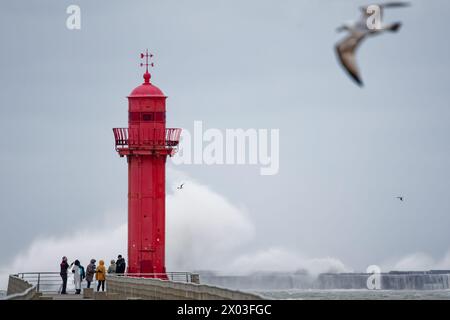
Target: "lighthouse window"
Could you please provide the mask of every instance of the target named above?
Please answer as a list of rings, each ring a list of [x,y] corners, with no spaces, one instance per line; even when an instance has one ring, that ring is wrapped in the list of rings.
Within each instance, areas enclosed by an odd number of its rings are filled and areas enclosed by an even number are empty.
[[[144,113],[142,116],[142,120],[145,121],[153,121],[154,115],[153,117],[153,113]]]

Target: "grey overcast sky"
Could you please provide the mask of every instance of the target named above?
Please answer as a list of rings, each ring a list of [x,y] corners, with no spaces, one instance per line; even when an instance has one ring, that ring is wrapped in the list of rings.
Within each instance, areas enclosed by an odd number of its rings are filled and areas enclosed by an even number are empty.
[[[388,10],[384,17],[386,21],[403,21],[399,34],[388,34],[365,41],[357,54],[365,86],[362,90],[354,85],[337,64],[333,49],[334,43],[343,36],[334,31],[341,23],[358,17],[358,6],[371,2],[354,0],[210,1],[0,1],[0,127],[3,135],[0,141],[0,251],[5,264],[39,237],[64,235],[88,226],[95,227],[106,212],[120,212],[111,219],[126,219],[127,171],[125,161],[115,154],[111,127],[127,126],[127,94],[143,81],[138,55],[147,46],[155,55],[152,81],[168,95],[168,126],[192,128],[194,120],[202,120],[206,128],[280,128],[280,172],[274,176],[260,176],[258,166],[230,166],[182,165],[175,168],[199,181],[240,207],[245,207],[256,229],[256,240],[250,245],[254,249],[279,245],[307,255],[336,257],[355,269],[415,252],[423,252],[438,259],[450,250],[450,147],[450,75],[449,60],[450,2],[446,0],[414,1],[410,8]],[[81,6],[81,30],[71,31],[66,28],[66,9],[71,3]],[[403,203],[394,198],[398,195],[406,196]]]

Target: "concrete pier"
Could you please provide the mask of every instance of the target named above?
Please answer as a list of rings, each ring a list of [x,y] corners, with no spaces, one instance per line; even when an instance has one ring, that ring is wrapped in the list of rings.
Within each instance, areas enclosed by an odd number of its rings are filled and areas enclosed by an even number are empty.
[[[193,283],[189,283],[175,282],[149,278],[137,278],[117,276],[107,276],[107,282],[108,292],[112,292],[118,294],[124,299],[136,298],[150,300],[260,300],[264,298],[256,294],[212,286]]]
[[[108,275],[106,281],[107,292],[96,292],[92,289],[85,288],[82,294],[67,294],[63,295],[53,292],[39,292],[36,286],[17,276],[11,275],[9,279],[7,300],[96,300],[198,300],[260,300],[264,299],[260,295],[245,292],[190,282],[188,283],[149,278],[122,276],[116,276]],[[194,278],[196,283],[200,279]]]

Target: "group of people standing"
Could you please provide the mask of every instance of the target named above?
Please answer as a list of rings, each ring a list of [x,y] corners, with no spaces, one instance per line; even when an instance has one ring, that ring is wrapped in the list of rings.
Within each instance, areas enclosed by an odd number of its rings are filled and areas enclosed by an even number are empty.
[[[103,260],[100,260],[98,266],[96,266],[96,259],[91,259],[86,269],[83,267],[78,259],[73,262],[69,265],[67,257],[64,256],[60,265],[60,275],[62,279],[62,285],[61,294],[66,294],[68,273],[70,268],[74,276],[74,281],[76,294],[81,294],[81,282],[85,279],[87,283],[87,288],[90,288],[91,284],[94,280],[94,274],[97,281],[97,291],[99,291],[101,286],[103,292],[105,288],[106,273],[110,274],[114,273],[119,275],[125,273],[126,267],[125,259],[120,255],[118,255],[117,261],[113,260],[112,259],[107,271]]]

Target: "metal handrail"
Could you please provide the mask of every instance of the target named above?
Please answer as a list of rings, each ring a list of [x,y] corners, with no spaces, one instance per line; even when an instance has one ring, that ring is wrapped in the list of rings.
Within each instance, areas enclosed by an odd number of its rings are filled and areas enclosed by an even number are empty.
[[[197,281],[196,276],[198,279],[198,275],[194,273],[188,272],[168,272],[164,273],[126,273],[123,275],[127,277],[148,278],[157,278],[163,280],[169,280],[175,282],[184,282],[188,283],[195,282]]]
[[[37,292],[60,292],[62,287],[62,281],[59,272],[25,272],[21,273],[17,273],[16,276],[21,279],[35,286]],[[72,274],[68,272],[68,280],[67,284],[69,289],[71,287],[71,283],[69,279],[73,278]]]
[[[149,146],[172,147],[176,147],[179,143],[181,133],[182,129],[178,128],[167,128],[163,129],[149,128],[146,129],[142,128],[113,128],[114,135],[116,148],[126,148],[126,147],[142,145]]]

